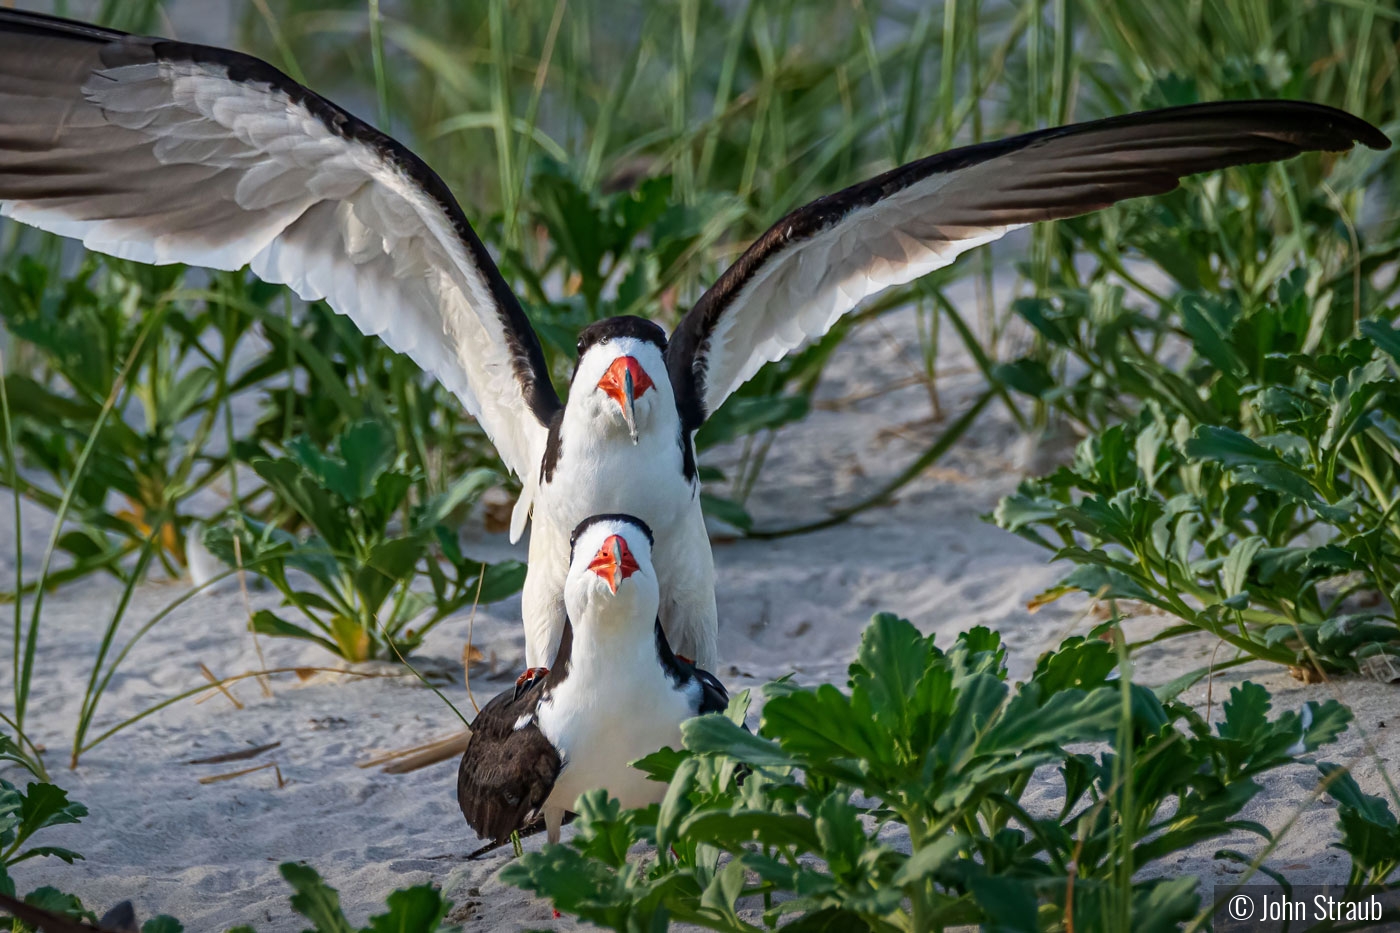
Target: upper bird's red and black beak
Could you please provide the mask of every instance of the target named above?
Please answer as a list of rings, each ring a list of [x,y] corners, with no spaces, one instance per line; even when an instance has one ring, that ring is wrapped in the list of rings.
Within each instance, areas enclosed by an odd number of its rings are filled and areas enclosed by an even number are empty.
[[[638,434],[635,417],[635,400],[655,385],[638,361],[633,356],[621,356],[614,360],[598,383],[598,388],[610,396],[621,407],[633,444],[638,443]]]
[[[620,535],[612,535],[606,539],[589,564],[589,569],[608,583],[611,591],[615,594],[621,581],[638,571],[639,567],[626,542]]]

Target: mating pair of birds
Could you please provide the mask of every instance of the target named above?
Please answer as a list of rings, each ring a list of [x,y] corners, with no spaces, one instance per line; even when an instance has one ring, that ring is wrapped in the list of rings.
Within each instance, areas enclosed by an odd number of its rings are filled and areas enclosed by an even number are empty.
[[[472,776],[497,767],[502,781],[467,783],[466,813],[514,814],[480,826],[487,834],[542,807],[554,827],[576,788],[631,788],[623,754],[678,735],[678,720],[717,703],[718,685],[675,654],[711,669],[717,661],[714,566],[699,504],[693,435],[709,415],[762,366],[824,333],[864,298],[946,266],[962,253],[1030,223],[1085,214],[1125,199],[1171,191],[1185,175],[1314,152],[1389,147],[1385,134],[1357,117],[1320,104],[1275,100],[1218,102],[1137,113],[965,147],[912,162],[792,211],[753,243],[668,333],[654,323],[630,316],[604,320],[582,330],[566,403],[557,394],[529,319],[442,180],[410,150],[258,59],[237,52],[120,32],[29,13],[0,9],[0,213],[128,259],[251,271],[329,305],[436,376],[480,423],[523,488],[511,522],[513,542],[533,520],[523,604],[528,667],[548,669],[487,706],[476,730],[500,739],[478,744]]]

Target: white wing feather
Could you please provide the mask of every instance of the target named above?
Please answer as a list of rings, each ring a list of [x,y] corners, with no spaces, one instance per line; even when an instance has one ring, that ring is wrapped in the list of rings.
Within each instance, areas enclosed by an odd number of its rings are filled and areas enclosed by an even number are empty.
[[[871,206],[857,208],[838,223],[808,239],[793,243],[773,258],[732,298],[732,309],[720,318],[710,335],[706,351],[705,411],[710,413],[763,366],[827,332],[837,320],[871,295],[909,282],[952,263],[962,253],[995,240],[1025,224],[982,227],[942,227],[918,218],[950,176],[935,174]]]
[[[83,100],[72,102],[54,123],[52,147],[27,158],[33,168],[57,157],[90,157],[95,164],[74,181],[111,182],[114,194],[0,199],[0,214],[81,241],[92,250],[151,264],[182,263],[229,271],[248,265],[261,279],[290,286],[303,300],[324,299],[365,333],[378,336],[442,382],[481,423],[510,469],[523,477],[529,490],[543,454],[548,429],[532,413],[513,365],[512,347],[489,286],[442,206],[391,160],[363,141],[337,133],[283,90],[266,83],[230,80],[226,68],[214,63],[159,61],[94,69],[82,83]],[[26,156],[10,154],[0,173],[17,164],[24,169]],[[88,141],[100,141],[107,152],[83,152]]]

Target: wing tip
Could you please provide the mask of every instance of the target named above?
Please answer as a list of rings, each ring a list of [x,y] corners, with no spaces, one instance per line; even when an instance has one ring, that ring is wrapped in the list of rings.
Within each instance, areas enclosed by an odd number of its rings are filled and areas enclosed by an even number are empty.
[[[1303,124],[1300,129],[1326,134],[1326,142],[1307,147],[1339,152],[1348,151],[1357,143],[1377,151],[1384,151],[1391,148],[1392,142],[1382,130],[1362,117],[1332,105],[1302,100],[1265,98],[1261,99],[1246,99],[1191,106],[1214,107],[1274,108],[1296,115]]]

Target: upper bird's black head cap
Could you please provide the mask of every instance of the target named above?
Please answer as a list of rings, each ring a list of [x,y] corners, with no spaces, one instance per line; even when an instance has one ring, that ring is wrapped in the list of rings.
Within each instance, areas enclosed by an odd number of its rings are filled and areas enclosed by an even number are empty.
[[[595,322],[585,327],[580,331],[577,344],[577,355],[581,358],[588,349],[597,344],[609,342],[614,339],[629,337],[651,343],[664,353],[667,346],[667,337],[663,328],[648,319],[631,315],[622,315]]]

